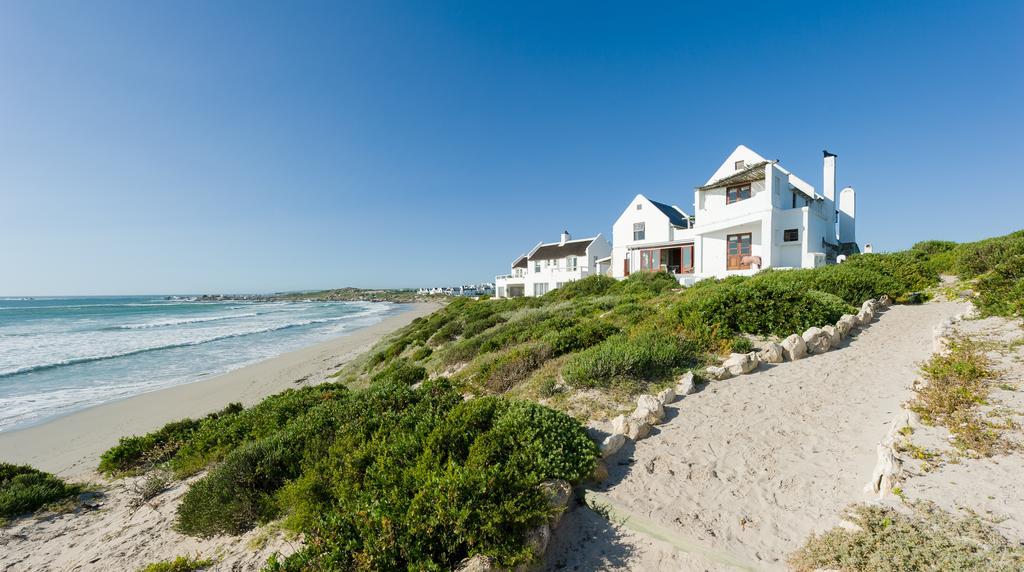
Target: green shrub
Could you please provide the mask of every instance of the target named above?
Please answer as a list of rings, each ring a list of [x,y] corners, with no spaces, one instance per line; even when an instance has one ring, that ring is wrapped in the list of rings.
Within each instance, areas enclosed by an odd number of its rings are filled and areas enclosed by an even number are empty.
[[[704,286],[699,291],[691,293],[675,307],[677,318],[684,323],[701,322],[712,325],[713,329],[723,335],[727,333],[770,334],[786,336],[795,332],[801,332],[810,327],[833,323],[843,314],[855,310],[837,296],[816,290],[809,290],[798,285],[795,281],[773,279],[722,281],[715,285]],[[789,272],[778,272],[779,277]]]
[[[81,490],[80,486],[67,484],[61,479],[49,473],[43,472],[26,465],[16,465],[0,462],[0,521],[35,511],[49,504],[65,500],[78,494]]]
[[[121,438],[118,445],[108,450],[101,455],[98,471],[110,475],[135,474],[146,470],[173,457],[184,442],[205,422],[209,423],[219,419],[223,419],[239,414],[243,409],[240,403],[232,403],[220,411],[209,415],[202,420],[186,419],[169,423],[157,430],[142,436],[132,436]]]
[[[912,246],[912,250],[919,251],[928,256],[952,251],[953,249],[957,247],[957,243],[952,241],[934,240],[929,240],[916,243]]]
[[[572,356],[563,367],[562,374],[568,383],[577,387],[604,387],[623,382],[636,386],[640,382],[649,381],[664,377],[686,366],[697,363],[694,347],[674,333],[660,330],[643,329],[632,335],[620,334],[612,336],[599,344]]]
[[[972,243],[961,244],[956,250],[957,255],[956,270],[961,278],[973,278],[993,269],[1003,262],[1015,256],[1024,255],[1024,229],[1004,236],[987,239]]]
[[[421,361],[429,357],[432,353],[432,348],[424,346],[416,349],[411,356],[412,361]]]
[[[192,485],[179,506],[177,528],[184,534],[206,537],[222,534],[239,534],[251,528],[257,523],[269,521],[279,514],[273,495],[285,482],[299,475],[302,452],[294,439],[276,435],[263,440],[244,444],[227,455],[222,463],[216,467],[206,476]]]
[[[425,368],[420,366],[415,365],[404,359],[398,359],[389,363],[381,370],[373,375],[371,379],[373,383],[379,383],[388,381],[392,381],[408,385],[412,385],[427,378],[427,372]]]
[[[678,280],[672,275],[666,272],[635,272],[625,279],[618,282],[610,291],[620,294],[646,296],[651,296],[656,295],[670,289],[681,288]]]
[[[212,559],[202,559],[197,556],[179,556],[176,559],[152,563],[140,569],[140,572],[194,572],[208,568],[214,565],[216,561]]]
[[[281,492],[280,497],[292,513],[288,522],[306,533],[306,548],[291,556],[268,563],[268,570],[412,569],[423,570],[451,569],[469,554],[484,553],[495,557],[506,566],[526,562],[531,554],[523,542],[524,534],[551,515],[537,484],[549,478],[563,478],[578,482],[592,471],[597,457],[596,446],[574,419],[536,404],[497,398],[481,398],[464,402],[448,385],[427,382],[422,389],[409,393],[403,406],[389,405],[384,416],[377,404],[366,403],[336,432],[336,440],[327,453]],[[429,400],[423,391],[434,392]]]
[[[587,320],[567,328],[561,329],[548,333],[545,338],[555,355],[570,353],[588,348],[619,332],[618,328],[610,323],[599,320]]]
[[[1016,255],[998,264],[989,272],[980,277],[976,285],[978,296],[975,302],[983,315],[994,315],[1012,317],[1024,317],[1024,255]]]
[[[552,355],[550,346],[543,342],[531,342],[494,354],[489,355],[481,365],[478,374],[478,381],[491,391],[500,393],[506,391],[518,383],[524,380],[537,368]]]
[[[545,296],[555,300],[568,300],[577,298],[597,296],[605,294],[610,291],[617,285],[618,281],[611,277],[602,275],[592,275],[577,281],[571,282],[549,293]]]

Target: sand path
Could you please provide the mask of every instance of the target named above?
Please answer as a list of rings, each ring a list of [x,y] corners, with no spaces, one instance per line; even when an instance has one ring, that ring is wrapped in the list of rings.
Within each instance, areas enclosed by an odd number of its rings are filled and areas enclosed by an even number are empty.
[[[546,558],[548,569],[591,570],[690,570],[785,569],[785,558],[813,532],[820,532],[838,524],[841,510],[850,503],[869,499],[863,491],[875,462],[875,448],[911,391],[918,367],[932,352],[932,328],[944,319],[967,310],[967,304],[936,302],[918,306],[894,306],[834,351],[791,363],[763,367],[753,374],[707,385],[703,390],[668,407],[668,421],[657,428],[657,434],[623,450],[609,465],[610,479],[595,492],[627,524],[611,524],[585,507],[570,512],[560,527]]]

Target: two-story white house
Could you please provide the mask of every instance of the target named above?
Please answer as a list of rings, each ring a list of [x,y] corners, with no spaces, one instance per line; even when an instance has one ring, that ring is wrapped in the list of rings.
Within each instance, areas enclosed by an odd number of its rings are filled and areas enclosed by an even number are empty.
[[[537,244],[529,253],[522,255],[512,262],[510,274],[497,276],[495,280],[495,298],[506,298],[528,296],[540,296],[567,283],[596,274],[603,274],[607,272],[606,261],[611,256],[611,246],[601,234],[589,238],[573,240],[567,231],[563,231],[558,242]]]
[[[777,161],[768,160],[740,144],[705,183],[694,190],[694,216],[672,222],[672,212],[666,212],[665,206],[638,195],[621,215],[613,228],[613,275],[620,278],[636,271],[665,270],[675,273],[681,283],[690,283],[701,278],[753,273],[764,268],[811,268],[836,261],[836,256],[858,251],[855,241],[855,191],[850,187],[844,188],[837,199],[835,189],[835,155],[824,151],[823,174],[823,194],[816,193],[814,187],[790,172]],[[669,207],[684,217],[682,209]]]

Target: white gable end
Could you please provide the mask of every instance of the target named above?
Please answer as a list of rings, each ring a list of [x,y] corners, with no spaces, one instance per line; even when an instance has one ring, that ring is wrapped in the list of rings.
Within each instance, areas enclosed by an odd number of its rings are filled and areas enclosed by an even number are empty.
[[[715,172],[705,183],[706,185],[718,180],[736,173],[736,161],[744,161],[744,166],[749,166],[757,163],[766,161],[766,159],[744,145],[739,145],[728,157]]]

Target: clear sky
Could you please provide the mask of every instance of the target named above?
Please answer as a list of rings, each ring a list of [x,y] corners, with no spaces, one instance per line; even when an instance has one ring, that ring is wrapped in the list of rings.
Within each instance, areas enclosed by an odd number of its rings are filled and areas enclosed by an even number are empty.
[[[838,153],[838,184],[858,189],[858,240],[884,250],[901,249],[923,238],[970,240],[1024,228],[1024,183],[1018,175],[1024,159],[1024,2],[616,3],[368,1],[330,2],[94,2],[0,1],[0,295],[250,292],[353,286],[424,286],[493,280],[515,256],[566,228],[575,236],[605,233],[636,192],[689,209],[696,187],[742,142],[821,189],[821,149]]]

